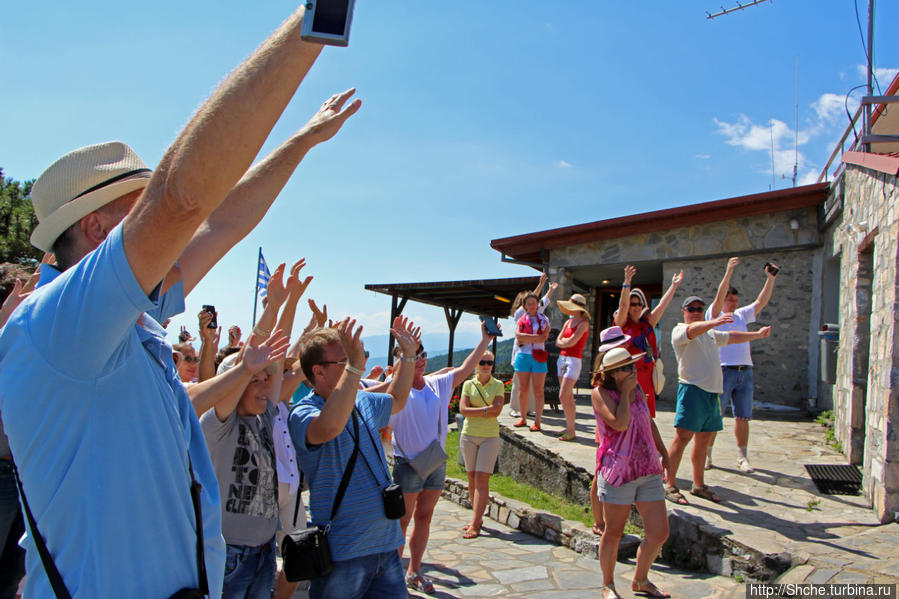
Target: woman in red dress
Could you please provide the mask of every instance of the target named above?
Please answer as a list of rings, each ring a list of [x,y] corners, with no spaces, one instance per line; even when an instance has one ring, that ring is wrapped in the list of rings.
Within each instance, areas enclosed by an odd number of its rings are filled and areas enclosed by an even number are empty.
[[[636,267],[628,264],[625,269],[619,308],[614,315],[614,324],[622,329],[631,339],[627,347],[628,351],[633,355],[645,352],[643,359],[637,362],[637,374],[638,382],[645,395],[651,416],[655,418],[655,402],[656,396],[652,381],[656,358],[659,356],[658,347],[654,328],[658,323],[671,301],[679,285],[683,279],[683,270],[673,275],[671,283],[655,308],[650,310],[645,294],[639,288],[633,288],[631,283],[637,271]]]

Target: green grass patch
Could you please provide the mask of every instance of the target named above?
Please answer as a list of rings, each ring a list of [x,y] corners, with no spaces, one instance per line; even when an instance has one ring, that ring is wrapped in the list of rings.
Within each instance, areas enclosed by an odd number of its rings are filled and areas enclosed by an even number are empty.
[[[529,505],[536,510],[555,514],[565,519],[582,523],[589,529],[593,526],[593,519],[589,505],[584,506],[572,502],[560,496],[549,493],[527,484],[519,482],[508,476],[496,474],[490,477],[490,491],[503,496]],[[459,430],[448,432],[446,449],[448,457],[447,466],[447,475],[467,482],[467,474],[463,466],[459,465],[457,459]],[[625,527],[626,533],[642,536],[642,530],[638,527],[629,522]]]

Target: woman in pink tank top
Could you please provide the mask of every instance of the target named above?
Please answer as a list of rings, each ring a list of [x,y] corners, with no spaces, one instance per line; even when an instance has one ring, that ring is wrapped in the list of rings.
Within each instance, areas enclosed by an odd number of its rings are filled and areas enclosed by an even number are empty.
[[[645,396],[638,386],[635,364],[643,355],[631,355],[626,349],[620,347],[598,354],[594,367],[593,388],[591,398],[601,442],[597,450],[597,495],[602,504],[605,527],[600,543],[599,556],[603,578],[602,599],[616,599],[620,597],[614,586],[614,569],[620,541],[632,504],[636,505],[644,524],[645,537],[639,548],[632,586],[633,591],[656,597],[670,597],[648,580],[649,570],[668,536],[668,524],[661,473],[668,467],[668,455],[654,422],[651,417]]]

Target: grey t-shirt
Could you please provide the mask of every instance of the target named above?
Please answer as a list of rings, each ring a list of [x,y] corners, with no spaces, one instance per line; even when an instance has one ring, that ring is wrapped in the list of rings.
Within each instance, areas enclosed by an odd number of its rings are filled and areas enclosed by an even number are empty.
[[[277,482],[272,434],[272,420],[277,408],[271,404],[263,415],[240,418],[235,410],[224,422],[220,422],[213,408],[202,415],[200,422],[212,460],[219,486],[223,513],[222,528],[224,539],[228,545],[258,546],[270,541],[274,536],[279,524],[279,514],[277,494]]]

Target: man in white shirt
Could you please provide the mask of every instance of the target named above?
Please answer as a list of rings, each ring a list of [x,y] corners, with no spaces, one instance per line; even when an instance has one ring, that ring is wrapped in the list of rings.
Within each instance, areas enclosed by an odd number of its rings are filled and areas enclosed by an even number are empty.
[[[738,468],[745,473],[755,472],[748,460],[747,450],[754,389],[753,368],[749,343],[737,343],[719,349],[720,361],[723,377],[723,391],[720,398],[720,407],[722,418],[729,403],[735,420],[734,431],[738,453]],[[747,306],[739,307],[739,291],[730,284],[733,273],[740,260],[736,257],[731,257],[728,262],[725,274],[720,283],[713,304],[707,309],[705,317],[709,320],[715,318],[722,312],[733,313],[733,322],[716,327],[720,331],[747,331],[747,325],[756,321],[760,312],[767,306],[772,294],[778,269],[776,265],[769,263],[765,265],[766,281],[756,300]],[[713,435],[707,451],[705,468],[709,470],[712,466],[712,451],[715,439]]]
[[[682,304],[683,322],[676,325],[672,332],[672,345],[678,361],[678,384],[676,415],[674,423],[676,434],[669,449],[669,465],[665,497],[675,503],[683,505],[688,503],[676,486],[676,476],[680,461],[687,444],[696,436],[691,458],[693,469],[693,484],[691,494],[718,503],[721,498],[705,485],[703,461],[711,437],[722,428],[722,422],[718,396],[723,390],[723,379],[719,365],[718,348],[735,343],[741,343],[770,336],[770,327],[765,327],[756,332],[724,331],[713,330],[720,325],[732,322],[733,316],[729,313],[722,313],[714,320],[702,321],[706,303],[698,296],[689,296]]]

